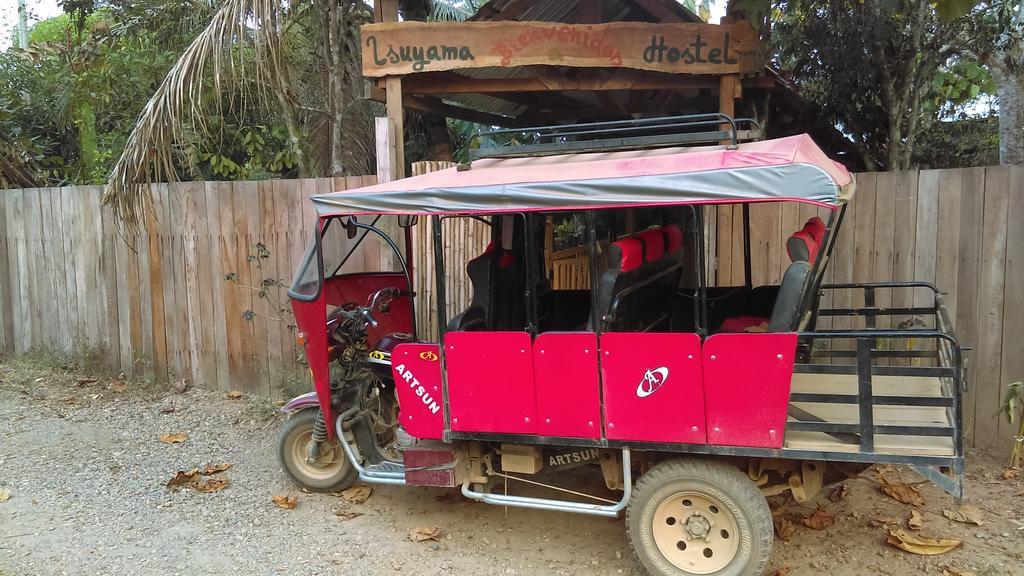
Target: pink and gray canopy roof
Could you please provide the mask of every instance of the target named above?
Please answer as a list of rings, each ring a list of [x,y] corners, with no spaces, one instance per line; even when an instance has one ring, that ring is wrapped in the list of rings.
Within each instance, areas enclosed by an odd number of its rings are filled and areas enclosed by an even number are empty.
[[[465,214],[594,209],[618,207],[777,201],[795,201],[836,208],[852,196],[854,183],[847,169],[829,159],[806,134],[778,139],[741,144],[731,151],[723,147],[675,148],[599,153],[587,153],[525,158],[494,158],[474,161],[469,170],[453,168],[372,186],[311,197],[321,216],[356,214]]]

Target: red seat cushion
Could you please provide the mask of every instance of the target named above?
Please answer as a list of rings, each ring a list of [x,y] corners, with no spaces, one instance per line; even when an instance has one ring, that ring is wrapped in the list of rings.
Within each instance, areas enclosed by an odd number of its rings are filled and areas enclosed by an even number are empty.
[[[716,333],[735,333],[746,332],[750,328],[764,325],[766,326],[769,320],[768,318],[749,316],[739,316],[727,318],[717,330]]]
[[[665,237],[666,244],[665,249],[668,254],[676,253],[681,248],[683,241],[683,233],[677,225],[665,225],[661,230]]]
[[[811,264],[815,262],[820,248],[823,242],[826,231],[825,223],[818,217],[813,217],[807,221],[802,229],[792,235],[787,241],[787,252],[792,262],[793,261],[805,260],[804,251],[797,248],[802,245],[806,252],[806,261]]]
[[[649,229],[635,234],[634,236],[643,242],[645,249],[645,258],[647,262],[654,262],[661,259],[665,251],[665,238],[660,229]]]
[[[621,255],[620,259],[619,268],[622,272],[627,272],[638,268],[642,262],[643,245],[639,239],[632,237],[619,239],[612,245],[618,247]]]

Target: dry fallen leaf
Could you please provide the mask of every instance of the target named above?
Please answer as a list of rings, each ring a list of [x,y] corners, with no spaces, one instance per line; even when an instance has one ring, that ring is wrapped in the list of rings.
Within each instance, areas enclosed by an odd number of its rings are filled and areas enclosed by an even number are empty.
[[[179,470],[166,484],[167,487],[176,487],[188,485],[198,480],[199,473],[198,469],[190,469],[192,470],[185,471]]]
[[[408,536],[411,541],[420,542],[430,540],[440,540],[441,528],[436,526],[434,527],[421,527],[415,528],[409,531]]]
[[[974,506],[964,504],[952,509],[943,509],[942,513],[946,518],[957,522],[974,524],[979,526],[983,524],[981,510]]]
[[[179,443],[183,442],[188,439],[188,435],[185,433],[163,433],[158,436],[161,442],[170,444]]]
[[[228,399],[232,399],[232,400],[241,398],[244,394],[240,391],[236,390],[233,390],[226,393],[225,396]]]
[[[119,381],[115,381],[110,384],[110,388],[113,392],[118,393],[124,392],[128,389],[128,385],[126,383]]]
[[[297,504],[297,496],[279,495],[272,496],[272,501],[277,507],[288,510],[294,509]]]
[[[229,480],[227,476],[218,476],[203,480],[198,480],[191,486],[200,492],[209,493],[216,492],[228,486]]]
[[[343,520],[349,520],[364,515],[360,512],[351,511],[343,508],[335,508],[332,512],[333,514]]]
[[[902,483],[896,483],[890,484],[883,481],[879,486],[880,490],[897,501],[919,507],[925,504],[924,500],[920,493],[915,487]]]
[[[221,472],[225,471],[231,468],[232,464],[228,463],[221,463],[219,464],[208,464],[204,466],[201,472],[202,475],[207,476]]]
[[[961,540],[953,538],[944,538],[936,539],[923,537],[911,534],[901,530],[890,530],[886,542],[893,546],[911,553],[922,555],[934,555],[946,553],[952,550],[961,544]]]
[[[189,387],[189,383],[185,379],[181,379],[172,383],[173,388],[180,393],[183,393],[187,391]]]
[[[1015,479],[1019,475],[1020,469],[1011,467],[1005,469],[1002,473],[1002,479],[1007,480]]]
[[[836,486],[832,488],[828,494],[828,499],[832,502],[837,502],[841,500],[845,499],[849,492],[848,488],[845,484],[841,484]]]
[[[907,523],[908,523],[908,527],[912,530],[921,530],[923,527],[923,523],[924,521],[922,516],[918,510],[913,509]]]
[[[971,571],[958,569],[951,566],[946,566],[942,568],[942,576],[977,576],[975,572]]]
[[[170,407],[163,407],[158,411],[162,414],[167,414],[175,412],[176,408],[172,406],[168,406]]]
[[[341,496],[346,500],[354,504],[360,504],[366,501],[372,493],[372,489],[370,486],[362,485],[356,485],[358,486],[353,486],[341,492]]]
[[[790,520],[782,518],[776,518],[774,523],[776,532],[781,540],[788,541],[795,532],[795,526]]]
[[[3,502],[9,500],[11,496],[11,494],[10,490],[4,489],[0,489],[0,502]]]
[[[791,568],[787,566],[783,566],[776,570],[773,574],[773,576],[787,576],[791,570]]]
[[[826,512],[823,508],[819,507],[809,516],[802,518],[802,523],[808,527],[817,530],[822,530],[827,527],[832,525],[835,521],[833,517]]]
[[[275,407],[280,407],[284,406],[287,402],[284,400],[275,400],[273,403]]]
[[[81,379],[77,381],[75,385],[78,387],[83,387],[91,385],[97,383],[99,379],[89,378]]]

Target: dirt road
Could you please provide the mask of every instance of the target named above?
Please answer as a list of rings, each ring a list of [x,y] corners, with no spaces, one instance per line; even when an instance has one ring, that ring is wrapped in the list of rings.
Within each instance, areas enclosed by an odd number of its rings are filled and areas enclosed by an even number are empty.
[[[269,399],[228,399],[218,394],[119,384],[108,378],[90,378],[78,372],[0,364],[0,501],[0,543],[0,575],[244,574],[489,575],[642,575],[626,544],[623,522],[574,515],[499,508],[468,502],[451,489],[376,487],[366,502],[356,505],[333,495],[301,493],[279,471],[274,447],[280,422]],[[960,547],[939,556],[919,556],[887,546],[879,518],[906,524],[912,508],[879,492],[875,470],[845,481],[845,497],[833,502],[824,491],[815,502],[804,506],[783,498],[772,499],[780,519],[790,519],[793,529],[788,541],[777,541],[768,573],[853,575],[930,574],[1024,575],[1024,475],[1007,481],[992,455],[973,455],[969,462],[968,501],[982,509],[982,526],[952,522],[941,514],[955,503],[932,485],[921,484],[923,535],[961,538]],[[227,488],[211,493],[165,487],[174,472],[221,462],[230,463]],[[820,505],[835,522],[821,531],[808,528],[801,521]],[[439,541],[412,542],[407,535],[412,529],[440,527]],[[271,504],[272,495],[297,495],[297,508],[287,511]],[[883,470],[888,481],[919,482],[909,471]],[[161,433],[187,433],[185,441],[168,445],[159,439]]]

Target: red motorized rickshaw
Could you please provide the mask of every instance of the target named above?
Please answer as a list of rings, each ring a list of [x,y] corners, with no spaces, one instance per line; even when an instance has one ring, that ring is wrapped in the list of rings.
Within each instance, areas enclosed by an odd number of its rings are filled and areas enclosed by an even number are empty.
[[[736,121],[716,115],[528,129],[533,144],[479,149],[469,164],[403,180],[313,197],[320,220],[290,294],[316,391],[291,400],[279,448],[284,468],[293,479],[310,490],[336,491],[355,482],[460,488],[464,497],[492,504],[614,517],[625,511],[628,537],[641,563],[650,574],[761,574],[770,553],[774,528],[765,495],[787,491],[800,502],[815,496],[834,470],[880,462],[905,464],[959,498],[962,494],[963,448],[960,434],[961,354],[937,289],[922,282],[825,285],[822,280],[854,185],[850,174],[803,136],[737,143]],[[825,209],[792,233],[786,245],[790,261],[777,285],[751,286],[749,206],[761,202],[790,202]],[[709,212],[726,205],[742,210],[746,281],[737,285],[718,286],[707,246]],[[462,218],[487,225],[491,243],[465,263],[445,263],[445,222]],[[578,273],[570,282],[552,272],[550,230],[568,230]],[[412,229],[431,218],[435,261],[412,263]],[[559,471],[587,465],[617,497],[587,492]],[[472,299],[448,318],[445,290],[452,275],[471,285]],[[414,306],[432,306],[438,313],[437,336],[416,338]],[[346,272],[365,241],[383,245],[372,272]],[[879,307],[876,296],[899,291],[927,294],[927,303],[910,307]],[[416,298],[413,265],[435,267],[433,299]],[[511,479],[549,487],[549,496],[510,494],[503,488]],[[823,294],[846,290],[859,305],[839,309],[818,306]],[[859,319],[856,329],[831,329],[834,318]]]

